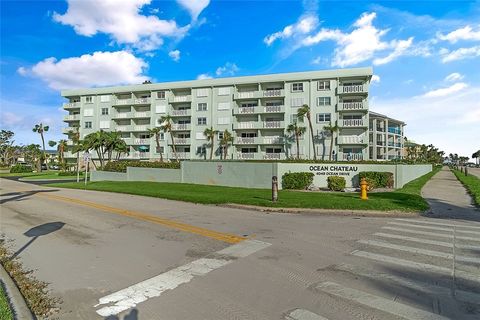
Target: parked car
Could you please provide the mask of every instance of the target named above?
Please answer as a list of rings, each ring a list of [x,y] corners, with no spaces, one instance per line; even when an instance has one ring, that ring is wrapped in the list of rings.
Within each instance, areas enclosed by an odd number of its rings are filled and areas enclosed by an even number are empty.
[[[50,169],[53,170],[59,170],[59,166],[55,164],[54,165],[50,165]]]
[[[42,170],[48,170],[48,168],[46,164],[42,164],[41,167]]]

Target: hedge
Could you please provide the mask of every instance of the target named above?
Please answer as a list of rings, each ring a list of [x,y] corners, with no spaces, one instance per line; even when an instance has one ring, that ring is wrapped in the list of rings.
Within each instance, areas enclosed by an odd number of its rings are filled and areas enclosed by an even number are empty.
[[[77,174],[77,172],[75,171],[60,171],[59,173],[58,171],[58,176],[76,176]],[[81,171],[78,173],[81,175],[83,175],[83,172]]]
[[[176,162],[158,162],[136,161],[111,161],[104,166],[103,171],[118,172],[126,172],[128,167],[134,167],[155,168],[179,169],[180,169],[180,163]]]
[[[329,176],[327,179],[327,185],[330,190],[335,191],[343,191],[346,185],[346,181],[344,177],[338,176]]]
[[[359,179],[365,178],[367,179],[371,179],[374,183],[373,189],[374,188],[393,188],[394,184],[394,182],[393,173],[389,172],[380,172],[370,171],[366,171],[364,172],[360,172],[359,175]]]
[[[10,168],[10,173],[28,173],[33,171],[31,166],[27,166],[19,164],[16,164]]]
[[[282,177],[282,188],[285,189],[291,189],[302,190],[306,189],[312,184],[314,176],[314,174],[310,172],[292,172],[294,173],[288,172],[290,173],[285,173]]]

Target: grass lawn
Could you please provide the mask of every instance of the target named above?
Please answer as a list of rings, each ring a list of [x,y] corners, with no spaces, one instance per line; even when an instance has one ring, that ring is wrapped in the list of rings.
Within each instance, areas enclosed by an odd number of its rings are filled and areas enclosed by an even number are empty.
[[[62,179],[60,180],[67,179],[65,180],[72,179],[76,179],[76,175],[72,176],[58,176],[58,171],[43,171],[41,172],[19,173],[0,173],[0,177],[20,177],[25,179],[26,180],[33,180],[54,179]]]
[[[41,172],[37,172],[19,173],[0,173],[0,177],[20,177],[37,176],[57,173],[57,171],[43,171]]]
[[[305,192],[285,190],[280,190],[277,203],[271,203],[271,189],[254,189],[188,184],[147,182],[115,182],[111,181],[91,182],[87,184],[87,190],[105,191],[141,195],[204,204],[225,204],[230,203],[270,207],[293,208],[332,209],[363,210],[397,211],[410,212],[426,211],[429,206],[420,194],[421,188],[439,169],[435,170],[409,183],[402,188],[392,192],[369,193],[369,201],[361,201],[358,193],[329,192],[325,193],[317,192]],[[51,184],[47,186],[78,189],[84,189],[84,183],[69,182]]]
[[[465,176],[465,174],[458,170],[452,169],[452,170],[457,178],[465,187],[469,193],[473,198],[474,201],[477,206],[480,206],[480,179],[477,177],[470,174],[467,175],[469,176]]]
[[[2,286],[0,284],[0,319],[5,320],[13,320],[13,314],[8,302],[8,300]]]

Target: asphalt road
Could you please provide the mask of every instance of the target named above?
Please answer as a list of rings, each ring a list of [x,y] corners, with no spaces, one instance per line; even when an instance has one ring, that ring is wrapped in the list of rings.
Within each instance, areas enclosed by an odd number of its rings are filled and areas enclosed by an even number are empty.
[[[443,213],[426,218],[381,218],[325,215],[273,214],[244,210],[191,204],[144,197],[78,190],[59,190],[0,178],[1,196],[0,231],[27,267],[34,269],[37,278],[49,282],[53,294],[62,298],[63,303],[57,316],[61,319],[196,319],[283,319],[296,320],[319,319],[480,319],[480,213],[467,206],[458,205],[467,198],[448,200],[426,194]],[[462,211],[461,220],[451,220],[457,210]]]

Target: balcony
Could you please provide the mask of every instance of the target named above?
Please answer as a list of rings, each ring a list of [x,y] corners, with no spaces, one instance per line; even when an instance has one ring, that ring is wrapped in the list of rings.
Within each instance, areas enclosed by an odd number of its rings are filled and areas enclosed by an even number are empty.
[[[368,122],[364,119],[340,119],[339,122],[339,126],[342,127],[366,127],[368,126]]]
[[[150,125],[134,125],[133,127],[133,131],[148,131],[148,130],[150,127]]]
[[[175,96],[169,97],[168,102],[171,103],[180,103],[191,102],[192,100],[192,99],[191,95],[178,95],[180,96]]]
[[[150,139],[146,139],[136,138],[134,140],[133,138],[133,143],[131,144],[138,145],[149,145],[150,143]]]
[[[243,145],[252,145],[259,144],[259,138],[257,137],[237,137],[236,142],[236,144]]]
[[[67,146],[73,146],[74,144],[72,140],[67,140]]]
[[[191,115],[191,109],[179,110],[172,109],[171,116],[174,117],[190,117]]]
[[[117,125],[115,128],[116,131],[125,132],[132,131],[132,126],[128,125]]]
[[[133,138],[120,138],[128,145],[133,145],[134,143],[134,142]]]
[[[271,145],[276,144],[284,144],[284,138],[282,137],[264,137],[262,143],[263,144]]]
[[[76,115],[68,115],[64,116],[64,121],[79,121],[80,119],[80,115],[78,114],[74,114]]]
[[[260,91],[246,91],[244,92],[235,92],[234,94],[234,98],[235,100],[248,99],[257,99],[263,96]]]
[[[263,129],[275,129],[284,128],[284,122],[282,121],[266,121],[264,122],[263,123]]]
[[[338,139],[338,144],[350,145],[359,144],[367,144],[366,140],[364,136],[357,136],[353,135],[355,136],[339,136]]]
[[[71,102],[69,103],[64,103],[63,106],[64,109],[74,109],[79,108],[81,107],[81,103],[79,102]]]
[[[264,109],[264,113],[285,113],[285,106],[281,105],[277,105],[279,106],[265,106]]]
[[[242,114],[256,114],[260,112],[260,111],[259,107],[255,106],[256,107],[242,107],[234,108],[233,114],[234,113],[235,115]]]
[[[368,93],[368,86],[365,84],[359,84],[357,85],[339,85],[337,89],[337,93],[340,94],[351,94]]]
[[[268,160],[284,160],[286,158],[284,153],[264,153],[263,155],[263,159]]]
[[[125,119],[132,118],[132,112],[116,112],[116,113],[112,115],[112,119]]]
[[[133,151],[135,152],[130,152],[129,156],[126,158],[135,159],[149,159],[150,157],[150,152],[143,152]]]
[[[258,153],[237,153],[237,158],[243,160],[255,160]]]
[[[276,90],[264,90],[263,92],[263,96],[264,98],[277,97],[281,97],[285,96],[284,90],[283,89],[280,89]]]
[[[62,132],[65,134],[69,134],[71,132],[75,132],[77,129],[74,127],[65,127],[67,128],[62,128]]]
[[[385,141],[377,140],[377,146],[386,146],[386,142]]]
[[[175,131],[190,131],[190,126],[192,125],[188,124],[172,124],[172,130]]]
[[[135,118],[150,118],[150,111],[146,111],[142,112],[134,112],[132,117]]]
[[[344,153],[340,152],[339,155],[339,159],[340,159],[344,161],[358,161],[363,160],[363,154],[361,153]]]
[[[376,131],[381,132],[385,132],[385,128],[377,126],[376,129]]]
[[[388,130],[389,134],[390,133],[401,135],[401,130],[398,128],[389,127]]]
[[[233,128],[234,130],[247,129],[258,129],[260,125],[259,124],[257,121],[252,121],[248,122],[238,122],[233,124]]]
[[[128,98],[126,99],[120,99],[118,98],[113,101],[113,105],[120,106],[128,105],[132,105],[133,103],[133,99]]]
[[[147,105],[151,104],[151,98],[147,97],[149,98],[137,98],[133,100],[133,104],[138,105]]]
[[[174,138],[174,141],[175,145],[190,145],[191,143],[191,139],[189,138]],[[170,145],[173,143],[169,142],[167,143]]]
[[[368,105],[366,101],[361,101],[363,102],[342,102],[338,104],[338,111],[367,111],[368,109]]]
[[[181,160],[186,159],[190,159],[190,152],[176,152],[177,158]],[[175,159],[175,155],[172,150],[172,152],[167,155],[166,158],[173,159]]]

